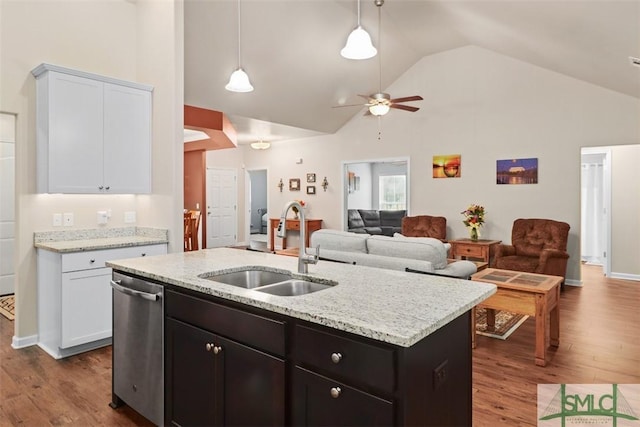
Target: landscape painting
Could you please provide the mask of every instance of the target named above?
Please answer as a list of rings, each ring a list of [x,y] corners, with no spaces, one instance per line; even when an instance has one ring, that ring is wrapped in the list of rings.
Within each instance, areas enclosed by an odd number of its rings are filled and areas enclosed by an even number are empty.
[[[452,154],[450,155],[439,155],[433,156],[433,161],[432,165],[433,169],[433,178],[457,178],[461,177],[461,154]]]
[[[497,160],[497,184],[538,184],[538,158],[527,158],[524,159]]]

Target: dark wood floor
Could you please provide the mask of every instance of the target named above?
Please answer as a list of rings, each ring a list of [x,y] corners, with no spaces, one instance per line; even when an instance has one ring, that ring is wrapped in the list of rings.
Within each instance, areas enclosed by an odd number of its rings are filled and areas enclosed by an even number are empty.
[[[534,319],[528,319],[506,342],[478,335],[478,347],[473,353],[473,374],[474,426],[536,426],[536,384],[581,383],[640,383],[640,316],[637,307],[640,297],[640,283],[620,280],[604,279],[598,267],[583,267],[583,288],[567,286],[561,297],[561,324],[560,347],[550,355],[550,363],[545,368],[534,365]],[[53,426],[62,425],[85,426],[129,426],[150,424],[127,407],[114,410],[109,407],[111,384],[111,348],[108,347],[58,361],[54,360],[37,347],[15,350],[10,347],[14,324],[0,315],[0,426]]]

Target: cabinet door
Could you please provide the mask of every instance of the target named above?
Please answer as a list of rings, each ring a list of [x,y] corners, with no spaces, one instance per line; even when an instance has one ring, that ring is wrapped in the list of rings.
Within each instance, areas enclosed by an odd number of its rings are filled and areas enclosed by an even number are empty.
[[[110,337],[112,336],[112,294],[110,286],[111,268],[100,268],[91,270],[80,271],[62,274],[61,303],[61,348],[66,348]]]
[[[48,141],[39,139],[39,149],[48,150],[48,164],[39,164],[39,168],[48,169],[48,188],[44,190],[53,193],[96,193],[103,180],[103,135],[102,131],[103,117],[103,82],[55,72],[50,72],[49,78],[48,119],[47,123],[38,123],[38,127],[48,128]]]
[[[298,426],[354,426],[358,425],[375,426],[388,426],[393,425],[393,403],[380,398],[296,366],[293,375],[293,392],[291,397],[293,402],[293,415],[292,424]]]
[[[105,83],[104,88],[104,187],[107,193],[151,193],[151,92],[128,87]]]
[[[207,344],[214,345],[215,335],[200,329],[172,319],[166,319],[165,325],[166,349],[166,369],[165,373],[166,409],[167,425],[196,426],[205,426],[212,425],[215,418],[216,409],[215,404],[215,380],[217,376],[213,350],[207,350]]]
[[[221,386],[222,392],[220,406],[223,412],[217,415],[218,425],[229,426],[283,426],[285,422],[285,361],[251,348],[229,340],[218,338],[216,343],[221,350],[216,356],[216,364],[223,364],[222,375],[218,380],[222,382]]]

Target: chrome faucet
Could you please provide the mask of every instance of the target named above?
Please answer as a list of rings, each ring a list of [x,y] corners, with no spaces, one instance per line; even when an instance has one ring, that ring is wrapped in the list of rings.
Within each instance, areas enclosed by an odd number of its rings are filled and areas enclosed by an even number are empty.
[[[299,213],[300,219],[300,228],[299,235],[300,241],[298,259],[298,273],[304,274],[308,274],[308,264],[317,264],[319,257],[319,245],[315,250],[315,254],[306,254],[306,235],[305,216],[303,208],[299,202],[294,200],[287,203],[282,212],[277,230],[277,236],[281,238],[286,238],[286,216],[290,208],[296,207]]]

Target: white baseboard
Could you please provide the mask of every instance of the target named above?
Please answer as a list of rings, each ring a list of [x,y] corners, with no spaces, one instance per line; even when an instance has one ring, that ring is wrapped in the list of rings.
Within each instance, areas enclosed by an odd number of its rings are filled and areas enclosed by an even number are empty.
[[[610,277],[612,278],[619,279],[635,281],[640,281],[640,275],[634,274],[624,273],[620,273],[612,272]]]
[[[28,336],[24,337],[21,337],[13,336],[12,341],[12,348],[17,349],[19,349],[29,347],[37,344],[38,340],[38,336],[37,334],[35,335]]]

